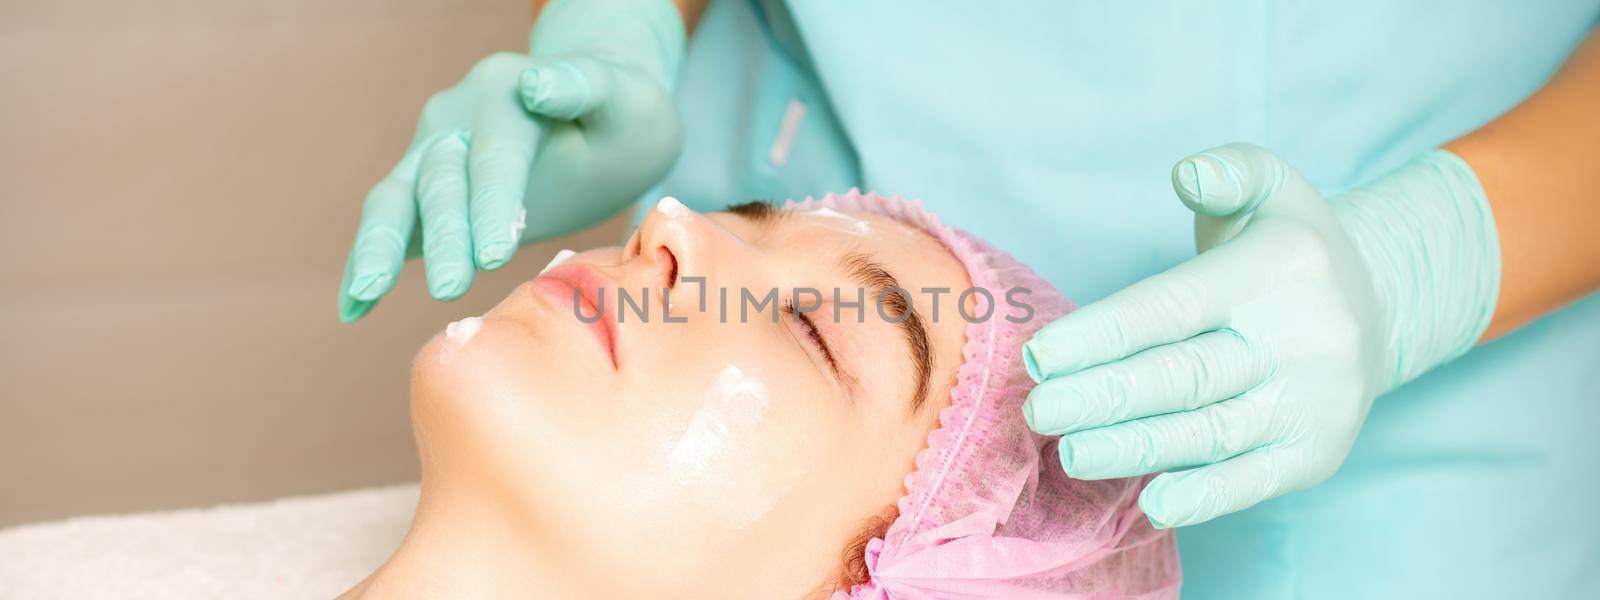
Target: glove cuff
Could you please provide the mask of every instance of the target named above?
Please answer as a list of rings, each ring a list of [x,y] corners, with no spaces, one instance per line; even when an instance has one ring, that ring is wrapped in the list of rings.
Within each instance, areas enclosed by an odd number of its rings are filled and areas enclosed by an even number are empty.
[[[682,16],[672,0],[552,0],[539,15],[529,35],[530,56],[541,58],[580,53],[641,69],[656,79],[670,92],[675,86],[686,45],[686,32]]]
[[[1393,369],[1389,389],[1411,380],[1428,370],[1449,362],[1470,350],[1488,327],[1498,298],[1501,268],[1500,248],[1494,219],[1483,188],[1468,164],[1460,157],[1442,149],[1423,154],[1381,179],[1334,198],[1332,208],[1372,274],[1374,287],[1386,314],[1386,351]]]

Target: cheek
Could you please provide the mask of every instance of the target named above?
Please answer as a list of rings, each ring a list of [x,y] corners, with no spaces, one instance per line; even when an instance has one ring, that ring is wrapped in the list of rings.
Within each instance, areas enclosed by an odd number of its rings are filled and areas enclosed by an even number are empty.
[[[649,408],[655,419],[649,430],[659,433],[659,444],[654,449],[639,498],[648,498],[658,511],[664,506],[682,510],[693,516],[689,521],[714,530],[743,531],[780,503],[820,463],[838,428],[826,426],[827,405],[840,403],[829,388],[813,379],[793,374],[789,365],[773,366],[770,356],[742,352],[743,358],[719,364],[714,360],[683,372],[676,380],[689,385],[676,385],[669,404]]]

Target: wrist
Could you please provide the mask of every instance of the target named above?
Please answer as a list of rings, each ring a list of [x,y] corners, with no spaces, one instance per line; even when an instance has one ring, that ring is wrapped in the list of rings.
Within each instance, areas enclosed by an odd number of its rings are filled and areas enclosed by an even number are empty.
[[[1392,374],[1386,389],[1400,385],[1469,351],[1487,329],[1498,298],[1501,262],[1495,224],[1485,193],[1473,170],[1459,157],[1445,150],[1434,150],[1422,155],[1380,179],[1331,200],[1335,214],[1362,257],[1383,311],[1386,364]]]
[[[535,59],[581,53],[637,68],[649,74],[670,91],[675,87],[687,41],[684,21],[676,5],[670,0],[552,0],[540,13],[529,35],[530,53]]]

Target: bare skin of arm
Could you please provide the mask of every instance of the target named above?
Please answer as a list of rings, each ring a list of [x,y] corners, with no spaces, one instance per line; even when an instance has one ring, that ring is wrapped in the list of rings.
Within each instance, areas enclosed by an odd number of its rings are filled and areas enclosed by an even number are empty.
[[[1600,30],[1590,35],[1547,86],[1502,117],[1444,147],[1463,158],[1473,168],[1485,190],[1496,221],[1502,256],[1501,287],[1492,323],[1480,341],[1485,342],[1505,334],[1600,287]]]
[[[672,0],[678,9],[684,21],[686,34],[692,35],[697,24],[709,0]],[[532,5],[535,21],[549,0],[533,0]]]

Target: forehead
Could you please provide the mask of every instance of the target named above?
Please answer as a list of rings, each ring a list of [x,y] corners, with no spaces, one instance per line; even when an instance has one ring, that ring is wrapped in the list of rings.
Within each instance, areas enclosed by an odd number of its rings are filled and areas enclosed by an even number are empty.
[[[940,288],[963,289],[969,284],[965,269],[941,242],[920,228],[884,216],[863,212],[822,208],[811,210],[790,212],[787,218],[793,221],[798,235],[803,241],[816,243],[820,248],[832,242],[842,245],[852,245],[882,265],[917,297],[921,288]]]
[[[773,249],[792,249],[820,264],[853,251],[864,253],[882,265],[913,293],[924,287],[962,289],[969,285],[965,269],[939,241],[919,228],[884,216],[863,212],[820,207],[804,210],[773,211],[768,218],[744,218],[728,213],[716,213],[710,216],[748,241]]]

